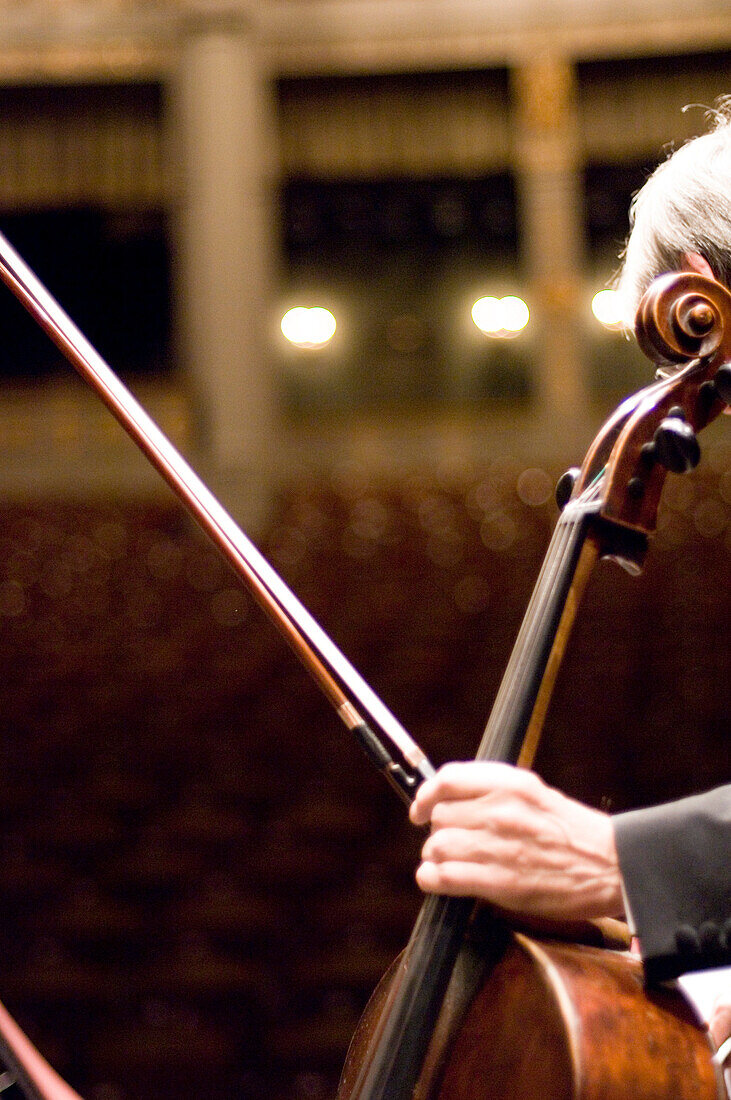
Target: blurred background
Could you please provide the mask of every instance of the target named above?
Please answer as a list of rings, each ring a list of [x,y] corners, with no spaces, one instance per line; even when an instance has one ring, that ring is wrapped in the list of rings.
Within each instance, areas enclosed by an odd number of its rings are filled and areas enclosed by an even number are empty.
[[[0,4],[0,228],[436,764],[474,753],[557,516],[552,487],[565,468],[579,463],[599,425],[623,396],[652,380],[652,368],[617,328],[606,289],[626,233],[629,198],[670,148],[706,128],[706,109],[730,89],[731,23],[727,2],[471,0],[3,0]],[[420,838],[275,631],[120,428],[5,290],[0,296],[0,688],[1,831],[0,997],[45,1055],[88,1100],[164,1100],[181,1095],[308,1100],[333,1096],[349,1038],[371,989],[407,938],[420,901],[412,879]],[[622,809],[728,782],[728,647],[724,606],[731,525],[731,447],[725,422],[703,433],[701,467],[668,481],[651,555],[640,579],[605,563],[592,579],[558,684],[536,767],[546,778],[596,805]]]

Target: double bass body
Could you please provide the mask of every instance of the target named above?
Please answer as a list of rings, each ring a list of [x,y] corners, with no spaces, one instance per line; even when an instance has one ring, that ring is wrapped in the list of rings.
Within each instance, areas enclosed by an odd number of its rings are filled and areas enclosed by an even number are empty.
[[[650,992],[644,987],[641,961],[627,950],[539,937],[507,930],[495,963],[492,945],[483,953],[478,934],[460,954],[412,1100],[697,1100],[722,1100],[727,1094],[713,1059],[708,1030],[674,983]],[[392,981],[398,981],[398,959],[374,993],[351,1044],[338,1092],[338,1100],[350,1100],[358,1066],[378,1021]]]

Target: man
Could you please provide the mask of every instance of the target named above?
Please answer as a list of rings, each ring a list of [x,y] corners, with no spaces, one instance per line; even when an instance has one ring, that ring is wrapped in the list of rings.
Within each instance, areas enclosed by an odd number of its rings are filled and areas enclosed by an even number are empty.
[[[625,914],[637,936],[647,977],[653,982],[702,968],[731,965],[731,784],[679,802],[612,817],[583,805],[544,784],[537,776],[500,763],[448,764],[420,788],[410,812],[414,824],[431,825],[431,834],[424,845],[416,880],[424,891],[479,897],[508,912],[544,918],[577,919]],[[665,271],[687,269],[710,275],[731,286],[731,96],[721,100],[710,132],[684,145],[656,170],[632,203],[630,234],[619,284],[627,317],[634,317],[639,299],[653,278]],[[709,1022],[719,1045],[731,1033],[731,993],[728,980]]]
[[[728,185],[731,178],[731,95],[722,98],[713,114],[714,125],[710,132],[683,145],[658,168],[634,198],[630,214],[631,229],[617,286],[622,296],[626,323],[632,328],[639,300],[653,279],[661,273],[688,268],[713,275],[727,286],[731,286],[731,196]]]

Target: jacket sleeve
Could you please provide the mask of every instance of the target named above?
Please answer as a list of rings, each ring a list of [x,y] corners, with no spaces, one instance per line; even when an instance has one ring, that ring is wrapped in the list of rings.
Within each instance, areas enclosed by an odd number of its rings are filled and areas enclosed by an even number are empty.
[[[709,792],[664,805],[614,816],[614,831],[631,923],[638,936],[648,982],[661,981],[689,971],[731,964],[731,783]]]

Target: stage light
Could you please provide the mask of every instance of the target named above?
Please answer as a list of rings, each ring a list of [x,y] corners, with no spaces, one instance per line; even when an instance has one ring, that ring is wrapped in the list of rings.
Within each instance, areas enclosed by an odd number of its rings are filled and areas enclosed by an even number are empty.
[[[471,313],[475,325],[486,335],[493,337],[503,338],[515,336],[527,326],[530,316],[528,307],[522,299],[512,294],[498,299],[492,296],[484,296],[474,303]]]
[[[293,307],[285,313],[281,321],[281,330],[286,339],[295,346],[300,348],[314,350],[324,347],[329,342],[336,330],[336,319],[330,311],[322,307],[301,307]]]
[[[528,307],[522,299],[516,296],[509,295],[500,299],[503,317],[503,328],[510,333],[517,333],[523,330],[527,326],[530,316]]]
[[[595,294],[592,300],[591,307],[595,317],[605,328],[617,329],[622,326],[621,298],[617,291],[610,289],[603,289]]]
[[[472,308],[471,315],[475,324],[483,333],[493,334],[501,329],[501,313],[499,300],[492,296],[485,296],[476,301]]]

